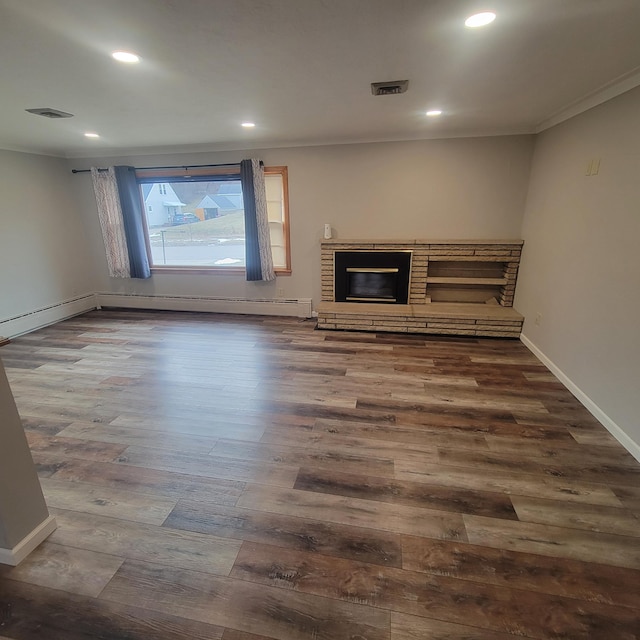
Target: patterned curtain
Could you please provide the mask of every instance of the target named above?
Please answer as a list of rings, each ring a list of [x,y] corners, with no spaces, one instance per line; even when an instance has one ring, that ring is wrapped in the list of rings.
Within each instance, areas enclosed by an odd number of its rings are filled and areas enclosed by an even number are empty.
[[[116,278],[130,278],[131,274],[129,256],[125,234],[121,208],[114,168],[112,167],[105,171],[92,167],[91,171],[96,199],[99,219],[106,251],[109,276]]]
[[[248,160],[242,160],[240,169],[245,215],[246,277],[247,281],[270,281],[275,279],[273,264],[267,209],[264,170],[261,162],[255,158]]]
[[[143,279],[151,277],[151,273],[145,240],[144,221],[144,214],[140,191],[135,175],[135,167],[123,166],[115,166],[114,170],[122,216],[124,232],[128,251],[130,267],[130,277]]]

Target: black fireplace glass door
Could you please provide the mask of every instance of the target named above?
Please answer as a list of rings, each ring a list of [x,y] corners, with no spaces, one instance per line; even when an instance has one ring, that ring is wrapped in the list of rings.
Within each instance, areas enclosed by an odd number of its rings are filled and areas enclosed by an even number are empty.
[[[336,251],[334,265],[335,289],[335,302],[379,302],[407,304],[408,298],[411,258],[411,251]]]
[[[371,269],[365,269],[361,270],[352,268],[347,270],[347,293],[346,297],[347,301],[376,300],[394,302],[397,300],[397,291],[398,269],[392,269],[387,271]]]

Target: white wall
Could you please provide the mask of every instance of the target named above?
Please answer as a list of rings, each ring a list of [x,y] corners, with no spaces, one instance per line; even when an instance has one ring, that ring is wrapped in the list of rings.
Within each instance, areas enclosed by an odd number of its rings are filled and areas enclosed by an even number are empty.
[[[98,290],[119,293],[202,295],[250,298],[274,298],[277,289],[283,289],[286,298],[312,297],[316,304],[320,298],[320,270],[319,243],[325,222],[330,222],[339,238],[434,238],[519,238],[533,142],[531,136],[496,137],[308,147],[215,153],[179,154],[69,160],[69,168],[130,164],[134,166],[154,166],[235,162],[245,157],[259,157],[268,165],[287,165],[289,169],[291,235],[293,275],[278,278],[276,283],[246,283],[240,276],[156,275],[149,281],[120,281],[108,278],[89,174],[77,174],[72,179],[77,200],[90,225],[92,249],[99,269]]]
[[[80,213],[70,188],[71,177],[65,160],[55,158],[0,150],[0,334],[9,335],[13,333],[4,321],[26,314],[94,290],[94,270],[86,242],[84,217]],[[38,324],[30,324],[26,328],[32,328]]]
[[[633,453],[640,455],[640,338],[638,331],[640,316],[640,91],[639,87],[539,135],[536,141],[523,232],[525,243],[515,303],[519,311],[525,315],[524,337],[576,385],[575,394],[583,393],[604,415],[598,415]],[[599,175],[585,176],[588,161],[600,158]],[[533,322],[537,313],[542,314],[539,327]],[[616,424],[624,433],[616,432]]]

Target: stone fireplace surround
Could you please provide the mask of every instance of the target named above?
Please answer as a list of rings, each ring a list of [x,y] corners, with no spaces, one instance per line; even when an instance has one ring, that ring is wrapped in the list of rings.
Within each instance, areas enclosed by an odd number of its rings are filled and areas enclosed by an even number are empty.
[[[412,241],[328,240],[321,243],[321,269],[322,301],[318,308],[318,328],[383,332],[397,332],[519,338],[524,318],[512,308],[523,240],[416,240]],[[335,302],[334,279],[335,253],[343,251],[412,251],[408,304],[396,304],[357,302]]]

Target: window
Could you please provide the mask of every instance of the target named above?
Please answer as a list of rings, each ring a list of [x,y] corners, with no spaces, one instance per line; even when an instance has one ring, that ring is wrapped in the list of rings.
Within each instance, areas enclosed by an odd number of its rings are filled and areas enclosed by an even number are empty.
[[[272,254],[275,272],[286,270],[290,272],[289,234],[288,219],[288,190],[287,167],[266,167],[265,172],[265,185]]]
[[[151,267],[157,271],[223,272],[235,273],[244,271],[245,261],[244,201],[238,167],[199,169],[171,171],[153,170],[140,170],[136,173],[146,216],[147,244]],[[277,274],[290,274],[290,260],[288,214],[287,167],[265,167],[265,182],[268,216],[274,267]]]

